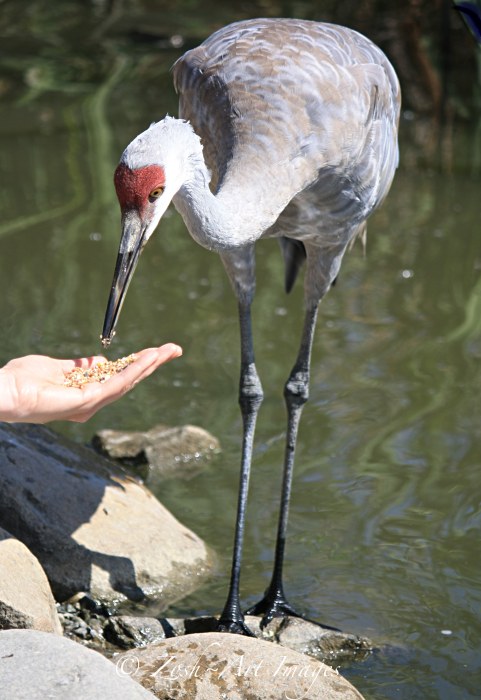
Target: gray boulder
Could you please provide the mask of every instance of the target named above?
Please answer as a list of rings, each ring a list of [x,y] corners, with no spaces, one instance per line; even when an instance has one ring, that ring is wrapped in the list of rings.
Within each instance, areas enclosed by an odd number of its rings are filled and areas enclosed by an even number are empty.
[[[32,630],[0,630],[0,668],[1,688],[0,693],[2,700],[92,700],[153,700],[154,696],[149,692],[124,674],[118,672],[112,663],[98,653],[60,636]]]
[[[47,632],[62,633],[62,629],[52,593],[46,576],[38,560],[28,549],[25,545],[16,539],[8,532],[0,528],[0,629],[21,628],[30,628]]]
[[[210,571],[212,560],[211,554],[202,540],[176,520],[144,486],[119,467],[89,449],[67,440],[41,426],[0,424],[0,525],[26,544],[39,560],[47,575],[56,599],[62,601],[82,591],[112,607],[123,601],[156,601],[159,610],[196,589]]]
[[[107,429],[99,431],[94,437],[92,442],[96,449],[114,459],[123,460],[137,464],[148,464],[149,471],[146,476],[147,481],[162,477],[190,477],[199,472],[207,461],[220,450],[219,440],[199,426],[188,425],[173,427],[158,425],[147,431],[122,431]]]
[[[262,640],[236,635],[217,633],[204,633],[172,638],[151,646],[122,653],[112,658],[118,672],[137,680],[160,700],[244,700],[249,697],[258,700],[300,699],[305,700],[362,700],[360,693],[336,671],[321,662],[292,650],[277,646]]]

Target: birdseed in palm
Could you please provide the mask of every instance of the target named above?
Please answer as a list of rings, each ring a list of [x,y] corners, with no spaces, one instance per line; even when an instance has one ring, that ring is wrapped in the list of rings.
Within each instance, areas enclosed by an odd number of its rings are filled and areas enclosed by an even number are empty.
[[[103,383],[116,374],[120,372],[137,359],[133,353],[126,357],[120,358],[114,361],[101,361],[89,368],[76,367],[66,374],[64,384],[68,387],[81,388],[89,383],[96,382]]]

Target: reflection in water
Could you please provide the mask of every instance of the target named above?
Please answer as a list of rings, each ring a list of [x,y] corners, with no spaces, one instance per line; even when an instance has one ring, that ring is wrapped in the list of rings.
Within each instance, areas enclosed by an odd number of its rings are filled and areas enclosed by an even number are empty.
[[[406,114],[402,121],[401,167],[388,200],[370,223],[365,258],[359,245],[345,258],[339,282],[322,303],[313,362],[312,391],[301,429],[286,562],[286,588],[290,598],[309,614],[346,630],[369,635],[387,650],[346,672],[366,698],[462,699],[479,697],[481,626],[479,619],[481,588],[478,560],[481,513],[479,398],[481,387],[481,309],[479,221],[479,161],[472,129],[458,118],[452,133],[452,169],[448,175],[419,153],[416,113]],[[1,67],[0,172],[4,186],[0,192],[1,359],[31,351],[66,356],[96,352],[119,233],[119,218],[111,177],[124,144],[151,121],[176,110],[168,68],[179,52],[134,41],[113,32],[96,53],[74,26],[91,21],[86,9],[83,19],[61,12],[62,40],[40,51],[42,33],[21,29],[25,39],[4,47],[13,58]],[[157,492],[162,501],[220,552],[223,576],[181,604],[180,610],[216,612],[222,604],[229,565],[238,469],[240,422],[235,396],[238,379],[238,334],[235,303],[218,259],[192,243],[177,215],[173,212],[149,243],[150,253],[142,259],[123,311],[112,356],[121,356],[140,346],[172,340],[184,345],[184,357],[84,426],[54,426],[64,433],[84,441],[99,427],[142,429],[157,423],[199,423],[219,437],[224,451],[204,472],[189,482],[168,482]],[[267,394],[261,411],[254,464],[242,591],[247,606],[268,583],[278,504],[271,498],[280,481],[285,414],[280,388],[295,357],[292,339],[300,336],[301,286],[287,298],[282,291],[282,261],[266,241],[258,250],[258,292],[253,312],[258,366]],[[461,26],[452,32],[452,75],[460,92],[469,77],[469,61],[457,64]],[[48,3],[38,3],[27,22],[49,20]],[[393,21],[392,15],[381,13],[372,31]],[[164,34],[178,33],[178,25],[169,17]],[[211,33],[211,22],[196,26],[198,36]],[[332,19],[345,22],[336,9]]]

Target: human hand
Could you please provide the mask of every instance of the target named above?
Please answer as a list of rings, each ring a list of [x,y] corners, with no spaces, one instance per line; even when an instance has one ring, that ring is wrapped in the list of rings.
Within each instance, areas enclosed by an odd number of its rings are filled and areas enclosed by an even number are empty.
[[[0,369],[0,421],[12,422],[44,423],[55,420],[65,420],[79,422],[84,422],[106,405],[120,398],[153,372],[162,364],[181,355],[183,350],[177,345],[170,343],[157,348],[145,349],[135,353],[135,360],[123,370],[102,383],[96,382],[89,383],[80,388],[65,386],[65,375],[75,367],[89,368],[106,358],[98,356],[73,360],[62,360],[39,355],[31,355],[20,358],[13,359]]]

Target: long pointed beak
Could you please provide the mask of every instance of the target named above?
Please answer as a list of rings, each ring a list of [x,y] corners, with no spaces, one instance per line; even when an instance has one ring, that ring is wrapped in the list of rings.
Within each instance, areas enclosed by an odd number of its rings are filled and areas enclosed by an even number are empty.
[[[131,210],[125,213],[122,218],[122,234],[110,293],[101,337],[102,344],[105,348],[110,344],[115,333],[115,328],[127,290],[137,265],[140,254],[146,242],[146,235],[147,226],[142,221],[137,211]]]

